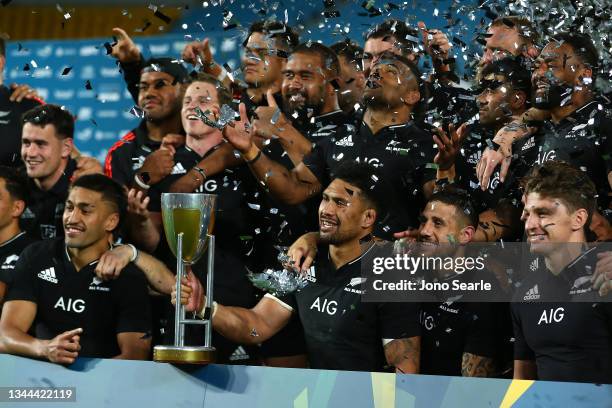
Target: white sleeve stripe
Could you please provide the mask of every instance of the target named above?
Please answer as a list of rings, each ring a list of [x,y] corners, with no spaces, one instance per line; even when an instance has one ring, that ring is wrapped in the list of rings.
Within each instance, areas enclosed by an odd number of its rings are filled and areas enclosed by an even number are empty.
[[[292,312],[294,311],[294,309],[286,303],[282,301],[273,295],[268,293],[267,293],[263,296],[270,299],[271,299],[275,301],[285,308]]]

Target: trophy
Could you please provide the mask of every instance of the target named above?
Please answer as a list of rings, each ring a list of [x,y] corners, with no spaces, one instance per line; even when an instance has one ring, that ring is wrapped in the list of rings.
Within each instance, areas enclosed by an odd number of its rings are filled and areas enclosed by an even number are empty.
[[[216,195],[193,193],[163,193],[161,201],[163,224],[168,245],[177,259],[176,280],[177,304],[175,310],[174,345],[161,345],[154,348],[153,360],[159,362],[202,364],[214,363],[215,349],[211,344],[212,334],[212,321],[209,316],[205,320],[185,319],[185,306],[180,303],[181,283],[181,278],[186,275],[186,266],[196,263],[208,248],[208,256],[207,260],[208,272],[206,282],[206,310],[210,312],[213,298],[213,281],[215,238],[212,232],[214,225],[215,215]],[[185,324],[196,324],[205,325],[205,341],[204,346],[185,346],[184,341]]]

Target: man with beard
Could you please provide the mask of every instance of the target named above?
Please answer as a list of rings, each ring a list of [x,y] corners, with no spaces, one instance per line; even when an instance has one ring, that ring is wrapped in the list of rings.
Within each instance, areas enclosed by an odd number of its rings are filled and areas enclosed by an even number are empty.
[[[292,294],[280,297],[267,294],[251,309],[227,306],[214,301],[212,311],[203,310],[205,302],[201,284],[192,276],[184,280],[180,300],[190,310],[202,315],[210,312],[215,330],[240,343],[257,344],[278,332],[290,319],[295,312],[304,326],[310,366],[318,369],[382,371],[391,366],[399,373],[415,373],[419,371],[419,345],[418,304],[362,302],[360,285],[355,285],[353,280],[361,278],[361,259],[375,246],[370,237],[377,218],[384,210],[383,195],[378,190],[381,184],[373,180],[374,169],[367,165],[347,162],[338,168],[333,180],[325,190],[319,209],[321,247],[314,266],[309,272],[310,282],[302,289]],[[173,304],[177,296],[173,292]]]
[[[441,302],[423,302],[421,306],[422,343],[421,354],[421,370],[422,374],[439,375],[490,377],[496,373],[496,363],[501,366],[500,361],[495,361],[499,354],[499,334],[503,329],[501,322],[509,323],[510,319],[502,320],[508,307],[507,303],[493,304],[481,302],[485,298],[491,299],[492,295],[487,293],[459,293],[459,296],[453,296],[449,293],[452,299],[445,299]],[[416,246],[420,256],[435,257],[451,257],[455,259],[468,256],[468,245],[473,239],[478,223],[477,212],[466,191],[447,188],[434,193],[424,208],[416,239],[420,244]],[[474,269],[458,274],[455,270],[442,269],[432,271],[433,276],[425,278],[430,282],[432,278],[442,282],[459,279],[463,282],[477,281],[480,277],[491,283],[495,283],[495,277]],[[505,342],[509,344],[510,334]]]
[[[139,126],[131,131],[114,144],[108,151],[104,167],[105,174],[125,186],[133,186],[146,190],[149,186],[157,183],[169,173],[174,165],[172,149],[160,149],[162,139],[168,135],[177,135],[182,133],[180,117],[180,111],[182,96],[184,89],[184,83],[188,76],[186,69],[178,62],[170,58],[151,58],[144,63],[137,86],[138,92],[138,106],[142,110],[144,117]],[[136,47],[126,34],[127,38],[120,41],[131,43],[134,48]]]
[[[190,192],[218,195],[214,229],[216,237],[215,256],[215,269],[214,290],[218,299],[229,305],[251,307],[256,303],[257,292],[247,277],[248,268],[262,269],[260,254],[254,246],[265,237],[261,222],[259,198],[260,193],[246,166],[242,165],[225,172],[207,178],[205,182]],[[171,174],[150,190],[148,199],[130,192],[132,204],[140,214],[139,223],[133,228],[140,231],[138,243],[151,251],[155,250],[161,259],[172,262],[173,257],[162,232],[161,209],[161,194],[167,191],[176,179],[184,175],[201,160],[225,144],[221,131],[202,122],[196,113],[196,108],[208,114],[211,120],[219,120],[221,106],[231,103],[231,93],[211,75],[200,73],[186,89],[182,111],[182,121],[186,134],[186,144],[177,150],[175,156],[176,164]],[[225,363],[256,363],[259,352],[256,347],[246,347],[216,335],[213,341],[218,351],[217,361]],[[303,340],[298,336],[284,343],[282,350],[272,357],[285,357],[284,361],[275,361],[288,366],[305,366],[305,357],[288,360],[286,356],[296,356],[303,353]],[[202,341],[202,327],[191,327],[186,331],[188,342]],[[192,267],[200,280],[205,281],[207,262],[203,259]]]
[[[289,56],[285,67],[282,71],[280,105],[277,100],[279,95],[268,90],[265,96],[268,106],[258,106],[251,115],[249,104],[245,104],[249,118],[253,118],[253,126],[256,136],[255,141],[264,152],[290,169],[303,160],[304,155],[310,153],[313,141],[334,134],[338,127],[348,122],[348,118],[339,108],[336,88],[339,75],[339,64],[337,56],[327,47],[318,43],[299,44]],[[232,145],[221,147],[218,151],[204,159],[198,166],[202,171],[199,175],[211,176],[225,169],[243,162],[235,159]],[[190,191],[197,186],[198,174],[190,173],[173,184],[172,192]]]
[[[427,123],[432,123],[441,121],[454,123],[465,120],[473,115],[473,104],[469,103],[471,98],[468,91],[455,86],[453,82],[459,81],[452,69],[453,59],[448,57],[451,46],[445,34],[437,29],[427,29],[423,22],[419,22],[418,29],[408,26],[405,22],[394,19],[389,19],[373,27],[365,33],[363,66],[367,77],[371,68],[385,51],[406,57],[416,65],[418,65],[421,53],[425,53],[431,57],[434,67],[434,73],[424,82],[421,90],[423,99],[428,101]],[[423,121],[425,112],[419,112],[416,116],[419,121]]]
[[[609,146],[612,130],[612,118],[607,107],[607,102],[599,98],[594,88],[595,74],[598,64],[598,53],[589,37],[582,34],[564,33],[559,35],[545,46],[536,62],[536,69],[532,75],[533,101],[535,107],[550,111],[551,119],[544,123],[537,134],[523,138],[514,143],[512,148],[516,156],[516,173],[520,176],[525,175],[532,168],[549,160],[562,160],[585,172],[594,183],[597,189],[599,211],[594,212],[590,227],[599,240],[611,239],[612,233],[609,221],[602,214],[610,215],[610,185],[608,181],[608,169],[612,160],[605,150],[605,146]]]
[[[330,49],[317,43],[299,45],[290,55],[283,71],[282,94],[282,103],[280,109],[271,93],[267,95],[270,106],[261,106],[256,109],[252,128],[255,142],[261,148],[265,155],[276,162],[285,169],[290,170],[303,161],[303,157],[311,152],[313,142],[317,142],[337,133],[349,120],[339,108],[336,90],[334,84],[338,77],[338,59]],[[289,245],[299,235],[316,227],[315,209],[318,204],[314,198],[299,206],[289,205],[263,192],[262,197],[264,202],[260,212],[268,224],[265,233],[267,240],[281,246]],[[174,183],[169,190],[173,192],[188,192],[193,191],[224,169],[232,167],[229,163],[234,159],[233,145],[226,144],[210,154],[193,169]],[[210,163],[216,160],[217,172],[210,171],[212,166],[200,167],[203,162]],[[270,264],[275,264],[276,253],[269,253]],[[270,252],[273,247],[267,246],[262,250]],[[232,157],[220,160],[223,155]]]
[[[434,172],[426,169],[426,165],[432,161],[434,154],[433,144],[430,135],[417,127],[412,120],[412,112],[419,103],[421,96],[419,92],[420,75],[416,67],[403,57],[392,54],[386,54],[372,69],[364,94],[365,110],[362,123],[357,126],[347,124],[337,130],[336,135],[317,142],[311,153],[293,169],[289,170],[263,153],[253,141],[252,133],[245,129],[246,115],[241,115],[241,124],[235,128],[238,132],[227,133],[226,137],[243,156],[257,179],[264,183],[274,197],[287,204],[298,204],[319,193],[341,161],[353,161],[366,162],[380,168],[382,177],[395,187],[396,197],[389,197],[391,209],[388,217],[378,222],[375,234],[389,238],[393,232],[403,231],[415,224],[422,192],[426,195],[433,189]],[[407,200],[413,204],[408,208],[398,202]]]
[[[536,168],[522,181],[524,208],[522,216],[525,226],[530,252],[537,257],[531,263],[524,279],[516,291],[512,311],[514,324],[515,346],[514,378],[549,381],[564,381],[598,383],[609,383],[612,375],[612,303],[599,297],[591,282],[597,259],[597,248],[588,248],[586,234],[590,219],[596,208],[596,187],[584,172],[560,161],[547,161]]]
[[[362,65],[363,49],[357,44],[349,40],[345,40],[334,44],[329,48],[337,54],[340,66],[340,74],[338,80],[339,87],[338,90],[338,100],[340,108],[349,116],[353,116],[362,103],[362,98],[366,80],[365,72]]]
[[[0,322],[0,352],[45,359],[58,364],[72,364],[78,356],[86,357],[132,359],[148,359],[150,350],[151,319],[147,296],[147,286],[143,273],[133,264],[128,265],[117,279],[107,282],[98,279],[95,273],[98,260],[107,251],[125,210],[125,197],[122,187],[102,174],[84,176],[75,181],[70,191],[63,214],[64,238],[41,241],[30,246],[22,253],[14,271],[15,280],[9,291]],[[132,262],[139,256],[135,250]]]
[[[518,180],[507,178],[505,183],[500,183],[498,173],[484,192],[480,187],[474,168],[480,158],[483,148],[488,145],[497,131],[507,123],[520,117],[526,109],[530,96],[530,74],[515,58],[507,58],[491,62],[482,69],[479,85],[480,92],[476,99],[479,107],[479,121],[451,128],[450,136],[440,128],[434,139],[438,145],[439,152],[434,161],[438,165],[437,182],[442,184],[453,183],[470,192],[476,204],[481,219],[473,241],[494,241],[501,238],[507,239],[517,235],[512,226],[517,224],[519,212],[520,196],[518,192]]]

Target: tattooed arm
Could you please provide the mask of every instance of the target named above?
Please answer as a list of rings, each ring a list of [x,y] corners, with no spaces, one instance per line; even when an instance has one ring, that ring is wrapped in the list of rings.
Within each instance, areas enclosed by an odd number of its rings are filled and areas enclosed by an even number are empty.
[[[386,360],[388,364],[395,367],[397,373],[409,373],[413,374],[419,372],[420,356],[420,336],[393,340],[386,344],[384,348]]]
[[[462,376],[469,377],[492,377],[495,371],[495,366],[492,358],[475,355],[470,353],[463,352],[461,372],[462,370]]]

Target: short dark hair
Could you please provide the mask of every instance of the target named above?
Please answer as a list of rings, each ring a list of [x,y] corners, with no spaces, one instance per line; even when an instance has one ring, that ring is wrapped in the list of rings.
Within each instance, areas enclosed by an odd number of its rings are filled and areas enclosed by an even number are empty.
[[[216,88],[219,107],[225,104],[230,105],[232,102],[232,95],[230,91],[215,77],[207,73],[199,72],[192,76],[189,82],[190,84],[196,82],[202,82],[211,84]]]
[[[0,56],[5,57],[6,55],[6,45],[5,40],[3,37],[2,33],[0,33]]]
[[[111,203],[116,209],[120,217],[120,221],[116,230],[118,229],[125,217],[127,210],[127,198],[124,190],[122,186],[112,179],[102,174],[88,174],[80,177],[73,182],[71,189],[78,187],[101,193],[103,200]]]
[[[474,204],[468,192],[465,190],[448,186],[433,193],[431,197],[429,198],[428,203],[434,202],[440,202],[455,207],[456,213],[460,216],[462,216],[467,225],[478,229],[479,219],[479,215]]]
[[[342,57],[346,59],[349,63],[355,63],[358,68],[362,70],[362,65],[361,61],[363,57],[363,48],[356,43],[351,41],[350,39],[346,39],[346,40],[338,42],[330,46],[330,49],[335,52],[338,57]]]
[[[512,85],[513,89],[524,91],[526,94],[526,101],[529,101],[531,97],[531,75],[521,62],[523,58],[517,57],[508,57],[494,61],[483,68],[480,76],[481,84],[485,77],[491,74],[504,76],[506,82]]]
[[[40,105],[25,112],[22,116],[22,124],[30,123],[36,126],[44,128],[46,125],[51,124],[55,127],[56,133],[59,139],[73,138],[74,132],[74,119],[68,110],[53,104],[47,104],[43,105]]]
[[[340,70],[339,60],[335,52],[325,45],[315,42],[309,42],[300,44],[294,48],[291,55],[299,53],[319,56],[321,60],[324,69],[328,70],[332,77],[338,77]]]
[[[360,189],[364,198],[377,212],[377,220],[383,220],[387,207],[384,201],[390,192],[384,180],[379,174],[378,170],[370,164],[353,161],[345,161],[332,172],[331,179],[340,179]]]
[[[511,15],[497,18],[491,23],[490,27],[504,26],[516,29],[520,37],[525,41],[533,45],[537,45],[539,38],[539,33],[534,27],[533,23],[527,17]]]
[[[374,26],[365,33],[365,41],[366,41],[372,38],[376,39],[379,38],[386,40],[392,37],[395,39],[396,44],[395,46],[401,50],[402,55],[406,55],[407,52],[411,53],[418,54],[419,34],[415,28],[409,26],[403,21],[395,19],[389,19],[381,23]]]
[[[276,39],[282,47],[287,49],[287,51],[291,52],[295,46],[299,45],[299,36],[293,28],[282,22],[274,20],[265,20],[254,22],[250,27],[247,36],[243,44],[244,47],[253,33],[261,33],[268,37]]]
[[[26,175],[18,169],[6,166],[0,166],[0,179],[4,179],[5,183],[6,189],[13,200],[19,200],[27,202],[29,196],[29,192],[27,187],[28,183]]]
[[[588,213],[588,218],[584,229],[588,229],[592,215],[595,212],[597,204],[597,191],[595,186],[586,173],[565,162],[556,160],[552,160],[544,163],[534,168],[521,180],[521,184],[524,194],[537,193],[546,198],[556,198],[563,202],[571,212],[581,209],[586,209]]]
[[[592,78],[594,83],[596,75],[596,71],[599,66],[599,55],[598,51],[589,35],[575,32],[563,32],[565,33],[560,33],[554,36],[552,41],[569,44],[574,52],[583,64],[592,69]]]

